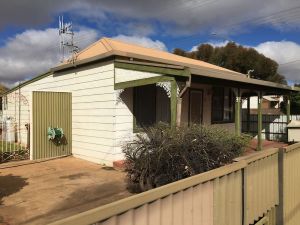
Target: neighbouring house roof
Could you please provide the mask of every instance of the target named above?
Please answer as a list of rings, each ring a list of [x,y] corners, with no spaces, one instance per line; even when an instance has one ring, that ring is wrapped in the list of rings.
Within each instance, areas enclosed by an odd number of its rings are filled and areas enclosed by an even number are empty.
[[[271,102],[276,102],[280,101],[280,98],[272,96],[266,96],[262,97],[266,100],[267,100]]]

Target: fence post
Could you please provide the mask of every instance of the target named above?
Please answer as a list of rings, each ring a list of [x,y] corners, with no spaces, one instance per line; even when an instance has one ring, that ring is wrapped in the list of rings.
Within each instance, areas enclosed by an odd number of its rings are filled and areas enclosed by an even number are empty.
[[[242,217],[243,223],[241,224],[245,225],[248,225],[247,222],[248,213],[247,200],[248,202],[247,197],[247,165],[246,167],[242,169],[242,199],[243,203],[242,208],[243,212]]]
[[[250,133],[250,103],[251,97],[247,97],[247,132]]]
[[[276,217],[277,224],[284,225],[284,203],[283,198],[284,198],[283,194],[284,184],[284,148],[279,148],[278,157],[278,172],[279,180],[278,178],[279,190],[279,204],[277,208]]]

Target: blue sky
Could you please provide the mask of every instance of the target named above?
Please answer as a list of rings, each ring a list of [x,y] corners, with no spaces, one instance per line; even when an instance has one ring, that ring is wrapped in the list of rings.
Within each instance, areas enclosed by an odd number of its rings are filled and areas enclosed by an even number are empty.
[[[217,46],[225,45],[229,40],[255,49],[278,62],[279,66],[279,72],[284,75],[291,83],[300,81],[300,48],[300,2],[296,0],[254,0],[250,1],[240,0],[147,0],[84,0],[46,0],[42,1],[28,0],[21,1],[13,0],[0,3],[0,81],[10,86],[39,74],[58,64],[60,59],[59,49],[58,24],[58,16],[63,15],[66,22],[72,21],[75,32],[75,42],[81,49],[104,36],[110,37],[133,43],[166,51],[172,51],[175,47],[189,50],[202,43],[210,43]]]

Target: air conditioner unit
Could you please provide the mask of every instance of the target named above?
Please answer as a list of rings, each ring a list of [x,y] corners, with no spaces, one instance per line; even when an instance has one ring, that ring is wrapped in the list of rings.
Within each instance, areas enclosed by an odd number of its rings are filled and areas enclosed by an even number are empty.
[[[294,121],[292,121],[287,125],[288,137],[288,142],[300,142],[300,121],[292,120]]]

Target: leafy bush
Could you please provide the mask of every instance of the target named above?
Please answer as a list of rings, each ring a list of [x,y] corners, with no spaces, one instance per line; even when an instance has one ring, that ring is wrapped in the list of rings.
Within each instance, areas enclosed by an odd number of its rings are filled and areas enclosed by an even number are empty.
[[[182,127],[173,129],[164,124],[159,124],[153,127],[146,128],[144,133],[137,134],[135,139],[131,142],[126,144],[123,149],[126,159],[126,170],[128,174],[128,188],[132,191],[137,192],[144,191],[191,176],[213,169],[232,162],[233,159],[241,155],[245,146],[249,143],[250,139],[247,135],[237,136],[223,129],[212,126],[204,126],[196,125],[189,127]]]

